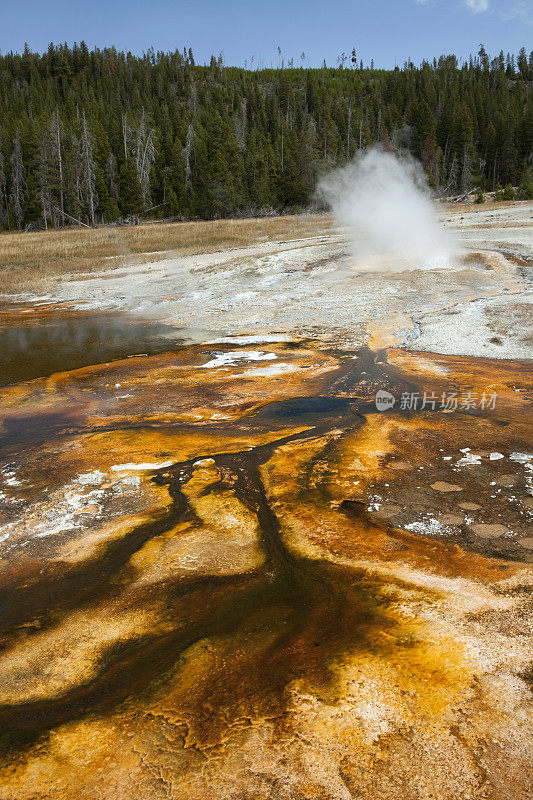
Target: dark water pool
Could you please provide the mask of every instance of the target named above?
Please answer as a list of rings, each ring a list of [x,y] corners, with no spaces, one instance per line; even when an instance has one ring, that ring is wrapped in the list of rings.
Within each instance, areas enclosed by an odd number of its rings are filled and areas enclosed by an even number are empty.
[[[5,322],[0,330],[0,387],[57,373],[140,354],[153,355],[179,346],[187,340],[174,328],[160,323],[141,321],[131,317],[110,314],[80,315],[74,312],[60,316],[25,319],[18,318]]]

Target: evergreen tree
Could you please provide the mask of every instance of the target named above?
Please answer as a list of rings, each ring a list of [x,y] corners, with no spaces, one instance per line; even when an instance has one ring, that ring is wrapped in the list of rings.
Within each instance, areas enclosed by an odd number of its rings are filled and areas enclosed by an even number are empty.
[[[180,205],[176,194],[172,186],[169,186],[166,193],[166,202],[165,200],[168,216],[173,218],[178,216],[180,211]]]
[[[119,199],[119,208],[123,216],[137,215],[142,211],[144,203],[142,189],[138,176],[135,162],[132,157],[128,157],[121,166],[119,184],[120,184]]]
[[[83,42],[72,47],[51,45],[42,56],[31,52],[0,54],[0,117],[3,126],[0,147],[0,226],[22,227],[40,220],[41,225],[94,224],[149,209],[152,216],[213,217],[306,207],[312,200],[317,175],[332,166],[344,163],[361,148],[377,143],[420,158],[434,192],[441,195],[480,184],[485,192],[500,184],[518,186],[533,160],[533,56],[522,48],[517,56],[501,53],[492,59],[481,44],[475,57],[461,65],[453,54],[416,66],[411,62],[392,70],[364,69],[354,49],[348,59],[343,53],[336,68],[306,69],[303,54],[296,68],[279,52],[279,69],[245,70],[224,65],[221,57],[213,57],[209,66],[196,65],[191,49],[160,54],[150,50],[142,56],[120,53],[113,48],[90,51]]]
[[[116,219],[119,215],[119,210],[116,201],[112,197],[108,189],[103,170],[100,167],[96,167],[95,180],[96,195],[98,199],[97,212],[103,222],[108,222]]]

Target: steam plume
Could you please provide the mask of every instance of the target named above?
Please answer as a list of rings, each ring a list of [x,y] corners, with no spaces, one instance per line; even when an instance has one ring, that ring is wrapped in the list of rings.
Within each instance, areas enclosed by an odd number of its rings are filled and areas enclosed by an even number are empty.
[[[357,267],[364,270],[394,270],[443,268],[452,266],[458,250],[454,236],[440,224],[431,201],[424,172],[417,162],[374,147],[364,152],[348,165],[326,175],[319,184],[319,192],[331,207],[338,223],[349,230],[353,255],[358,259]]]

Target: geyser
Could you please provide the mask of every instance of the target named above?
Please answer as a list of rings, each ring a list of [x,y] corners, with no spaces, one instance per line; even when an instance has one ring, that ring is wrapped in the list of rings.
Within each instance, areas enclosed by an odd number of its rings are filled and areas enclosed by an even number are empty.
[[[388,269],[399,271],[411,269],[430,269],[452,267],[457,257],[458,247],[454,236],[441,225],[436,214],[425,175],[420,164],[409,158],[400,157],[377,146],[363,152],[346,166],[328,173],[319,183],[319,193],[332,208],[337,222],[349,231],[353,256],[357,257],[357,267],[362,270],[374,271]]]

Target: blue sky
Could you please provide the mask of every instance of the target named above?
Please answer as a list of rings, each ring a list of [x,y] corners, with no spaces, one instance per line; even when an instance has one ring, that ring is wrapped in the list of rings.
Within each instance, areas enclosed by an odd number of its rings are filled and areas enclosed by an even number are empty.
[[[50,42],[86,41],[90,47],[112,45],[139,53],[151,46],[162,51],[192,46],[198,64],[208,60],[211,54],[223,53],[225,63],[243,65],[254,57],[254,64],[277,65],[279,46],[286,61],[292,56],[298,65],[303,51],[310,65],[319,66],[324,58],[330,66],[336,64],[338,55],[355,47],[358,57],[368,64],[373,57],[376,66],[389,67],[403,64],[409,57],[416,63],[452,51],[460,58],[477,51],[480,41],[492,55],[500,50],[516,52],[524,45],[529,52],[533,47],[533,0],[319,0],[155,0],[7,0],[1,0],[0,49],[3,53],[13,50],[20,51],[26,41],[32,50],[43,51]]]

